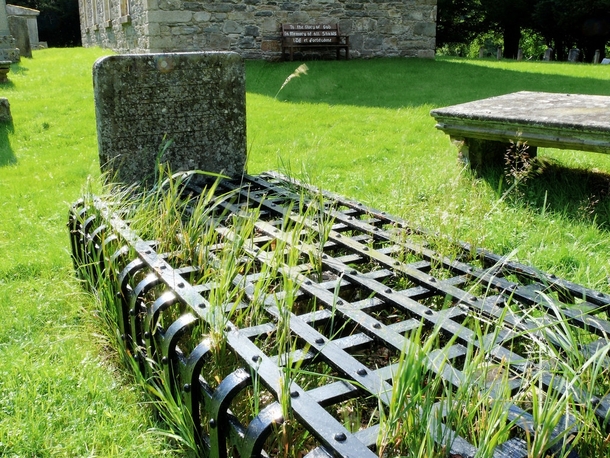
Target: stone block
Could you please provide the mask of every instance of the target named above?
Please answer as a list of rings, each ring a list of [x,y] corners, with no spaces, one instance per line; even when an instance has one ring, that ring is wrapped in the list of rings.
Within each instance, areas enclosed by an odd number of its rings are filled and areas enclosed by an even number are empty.
[[[10,104],[7,98],[0,97],[0,124],[12,124],[12,117],[10,109]]]
[[[126,183],[150,183],[154,177],[159,163],[168,163],[172,171],[189,170],[200,170],[237,176],[243,173],[246,158],[245,83],[243,59],[235,53],[209,52],[126,55],[107,56],[95,62],[93,70],[94,91],[100,163],[102,169],[113,180]]]

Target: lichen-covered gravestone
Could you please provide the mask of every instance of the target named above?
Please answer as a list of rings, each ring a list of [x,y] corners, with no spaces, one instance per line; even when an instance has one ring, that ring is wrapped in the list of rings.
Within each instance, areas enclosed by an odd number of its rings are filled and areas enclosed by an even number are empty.
[[[159,162],[168,164],[173,172],[184,170],[200,170],[239,177],[244,171],[246,155],[245,79],[243,59],[237,54],[226,52],[208,52],[204,53],[177,53],[107,56],[94,63],[93,76],[100,163],[103,171],[108,173],[111,180],[126,183],[151,183]]]

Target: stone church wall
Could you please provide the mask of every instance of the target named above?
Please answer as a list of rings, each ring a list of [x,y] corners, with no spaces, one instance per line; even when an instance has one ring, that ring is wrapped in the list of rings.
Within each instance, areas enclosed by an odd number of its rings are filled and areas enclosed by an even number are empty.
[[[389,56],[434,57],[435,39],[436,0],[314,0],[292,1],[248,0],[197,1],[187,0],[79,0],[83,46],[100,46],[124,53],[221,50],[238,52],[245,58],[262,58],[272,60],[280,57],[280,23],[338,23],[342,33],[350,36],[350,57],[359,58]]]

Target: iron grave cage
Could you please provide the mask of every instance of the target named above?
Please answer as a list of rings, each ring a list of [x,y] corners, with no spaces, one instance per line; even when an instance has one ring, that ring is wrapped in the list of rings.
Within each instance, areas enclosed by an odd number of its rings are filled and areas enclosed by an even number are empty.
[[[567,360],[584,361],[607,361],[609,322],[606,316],[610,295],[578,285],[468,244],[443,240],[386,213],[272,172],[202,185],[183,180],[156,191],[164,200],[155,209],[146,198],[117,203],[117,199],[85,197],[70,208],[69,223],[73,260],[78,275],[111,299],[118,335],[129,358],[152,383],[162,383],[184,412],[199,454],[212,457],[305,456],[309,458],[397,456],[401,447],[422,446],[403,443],[420,431],[449,457],[526,457],[537,437],[547,433],[548,454],[577,456],[580,450],[572,445],[585,417],[605,427],[610,402],[608,386],[577,386],[556,368]],[[554,420],[540,418],[536,402],[558,402],[570,398]],[[493,416],[504,433],[491,450],[481,451],[496,426],[488,422]]]

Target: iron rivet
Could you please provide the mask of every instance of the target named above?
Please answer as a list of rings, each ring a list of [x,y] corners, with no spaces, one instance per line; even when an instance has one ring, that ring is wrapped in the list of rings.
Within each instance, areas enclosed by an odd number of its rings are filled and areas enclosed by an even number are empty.
[[[179,282],[181,283],[178,283],[177,287],[180,288],[184,288],[185,284],[183,282]]]
[[[433,277],[429,277],[429,282],[433,283],[436,282],[436,278]]]
[[[346,440],[347,438],[345,434],[343,433],[337,433],[336,435],[335,433],[334,439],[339,442],[342,442]]]
[[[299,392],[297,391],[292,391],[290,394],[291,397],[294,398],[298,398],[299,396]]]
[[[315,343],[318,344],[322,344],[324,343],[324,339],[320,337],[318,338],[316,338]]]
[[[392,291],[392,289],[390,288],[386,288],[385,291],[385,293],[391,293]]]
[[[363,376],[367,375],[367,371],[365,369],[361,368],[359,370],[358,368],[357,374],[361,376]]]
[[[126,338],[125,334],[121,334],[121,340],[126,340]]]
[[[322,257],[323,259],[327,259],[329,257],[325,254],[323,254]]]
[[[135,316],[135,309],[130,309],[129,311],[129,315],[131,316]]]
[[[401,264],[400,261],[395,261],[394,264],[395,266],[399,266]]]
[[[381,327],[381,324],[379,323],[374,323],[373,326],[373,328],[378,329],[382,328]]]
[[[604,297],[604,293],[600,292],[598,292],[597,295],[597,297],[601,297],[600,298]]]
[[[147,254],[151,254],[151,250],[147,250],[143,253]]]
[[[163,270],[167,268],[167,266],[165,265],[161,265],[160,268],[161,269]]]
[[[337,234],[336,237],[336,238],[340,238],[343,236],[341,234]]]
[[[367,251],[370,249],[366,246],[364,246],[363,249],[363,251]]]
[[[309,280],[306,280],[305,283],[305,285],[310,285],[313,283]]]
[[[473,296],[472,295],[469,299],[469,301],[474,302],[476,302],[477,301],[477,297]]]
[[[216,423],[215,419],[211,418],[209,421],[209,425],[211,428],[215,428],[216,427]]]
[[[556,279],[557,278],[555,274],[551,274],[548,276],[552,279]]]
[[[164,356],[161,361],[164,364],[168,364],[168,357]]]
[[[353,270],[349,272],[351,273],[349,274],[353,275],[357,275],[357,271],[355,270]]]
[[[432,311],[428,309],[428,311],[427,309],[424,313],[427,315],[432,315],[433,313]]]
[[[147,339],[151,338],[150,337],[150,332],[146,331],[145,333],[144,331],[144,337]]]
[[[203,308],[205,307],[205,303],[199,303],[198,306],[199,308]]]
[[[259,355],[256,355],[252,356],[252,361],[257,362],[261,359]]]
[[[191,385],[187,383],[188,384],[184,384],[183,388],[184,392],[190,392],[191,388]]]
[[[337,300],[336,303],[338,305],[342,305],[345,303],[341,300]]]

